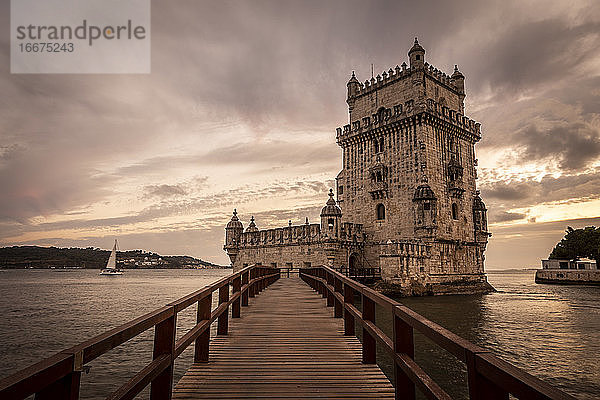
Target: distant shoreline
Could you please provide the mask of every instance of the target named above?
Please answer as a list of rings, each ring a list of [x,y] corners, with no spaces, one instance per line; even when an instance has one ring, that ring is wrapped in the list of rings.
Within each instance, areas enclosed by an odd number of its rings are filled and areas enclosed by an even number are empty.
[[[100,269],[104,268],[110,255],[110,251],[97,248],[66,248],[31,246],[0,247],[0,269]],[[133,269],[227,269],[228,267],[211,263],[191,256],[165,256],[145,250],[126,250],[117,252],[117,263],[119,268],[132,270]]]

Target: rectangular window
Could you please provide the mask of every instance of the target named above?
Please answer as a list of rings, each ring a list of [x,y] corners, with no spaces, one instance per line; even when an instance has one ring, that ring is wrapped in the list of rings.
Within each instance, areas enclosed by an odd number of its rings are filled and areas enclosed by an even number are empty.
[[[344,189],[343,185],[340,185],[338,189],[338,193],[339,195],[343,195],[343,189]]]

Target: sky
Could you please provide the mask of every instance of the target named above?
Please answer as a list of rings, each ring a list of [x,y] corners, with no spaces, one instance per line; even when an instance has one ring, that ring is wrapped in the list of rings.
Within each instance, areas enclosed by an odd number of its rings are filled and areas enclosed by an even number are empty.
[[[246,225],[253,214],[260,229],[303,222],[306,215],[314,223],[341,166],[341,150],[335,143],[335,128],[347,124],[346,83],[354,69],[360,81],[369,79],[373,62],[376,74],[405,62],[415,36],[426,50],[426,61],[449,74],[456,63],[466,78],[466,115],[482,123],[482,140],[475,146],[479,172],[478,186],[487,205],[491,237],[486,256],[487,269],[538,267],[568,227],[600,226],[600,9],[595,1],[347,1],[211,1],[185,0],[152,2],[152,73],[136,75],[28,75],[10,74],[9,43],[9,0],[0,0],[0,246],[25,245],[110,247],[117,237],[122,249],[146,249],[166,255],[185,254],[226,265],[229,261],[222,249],[225,225],[235,207]]]

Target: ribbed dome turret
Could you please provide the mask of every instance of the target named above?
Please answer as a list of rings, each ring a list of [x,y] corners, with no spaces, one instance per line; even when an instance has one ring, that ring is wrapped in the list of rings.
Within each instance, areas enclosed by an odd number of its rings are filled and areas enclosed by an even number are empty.
[[[349,81],[347,85],[349,85],[355,83],[360,85],[360,83],[357,78],[356,79],[355,73],[356,72],[352,71],[352,75],[350,80]]]
[[[454,71],[452,75],[451,76],[452,79],[463,79],[465,78],[463,74],[458,70],[458,66],[456,64],[454,70]]]
[[[486,207],[484,203],[479,194],[479,191],[477,191],[475,197],[474,196],[473,209],[475,211],[487,211]]]
[[[340,208],[336,205],[336,202],[334,198],[334,194],[332,189],[330,189],[329,194],[329,198],[327,202],[326,201],[326,205],[321,211],[320,217],[327,216],[341,216],[342,212]]]
[[[246,232],[254,232],[258,231],[258,229],[255,223],[254,215],[253,217],[252,215],[250,223],[246,230]]]
[[[418,186],[415,192],[413,199],[413,201],[420,200],[435,200],[436,198],[434,193],[430,187],[430,186],[426,184],[421,184],[423,185]]]
[[[230,229],[239,228],[243,229],[243,225],[242,223],[237,216],[237,212],[236,209],[234,209],[232,218],[231,219],[226,226],[226,229]]]
[[[410,50],[409,49],[408,55],[410,56],[412,53],[417,52],[425,53],[425,49],[420,45],[417,38],[415,38],[414,44]]]

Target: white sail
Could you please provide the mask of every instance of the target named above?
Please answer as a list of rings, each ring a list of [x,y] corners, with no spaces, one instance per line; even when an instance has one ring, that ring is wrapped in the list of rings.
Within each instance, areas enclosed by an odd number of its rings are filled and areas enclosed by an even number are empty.
[[[116,239],[111,253],[108,261],[106,265],[106,269],[116,269],[116,256],[117,242]]]

